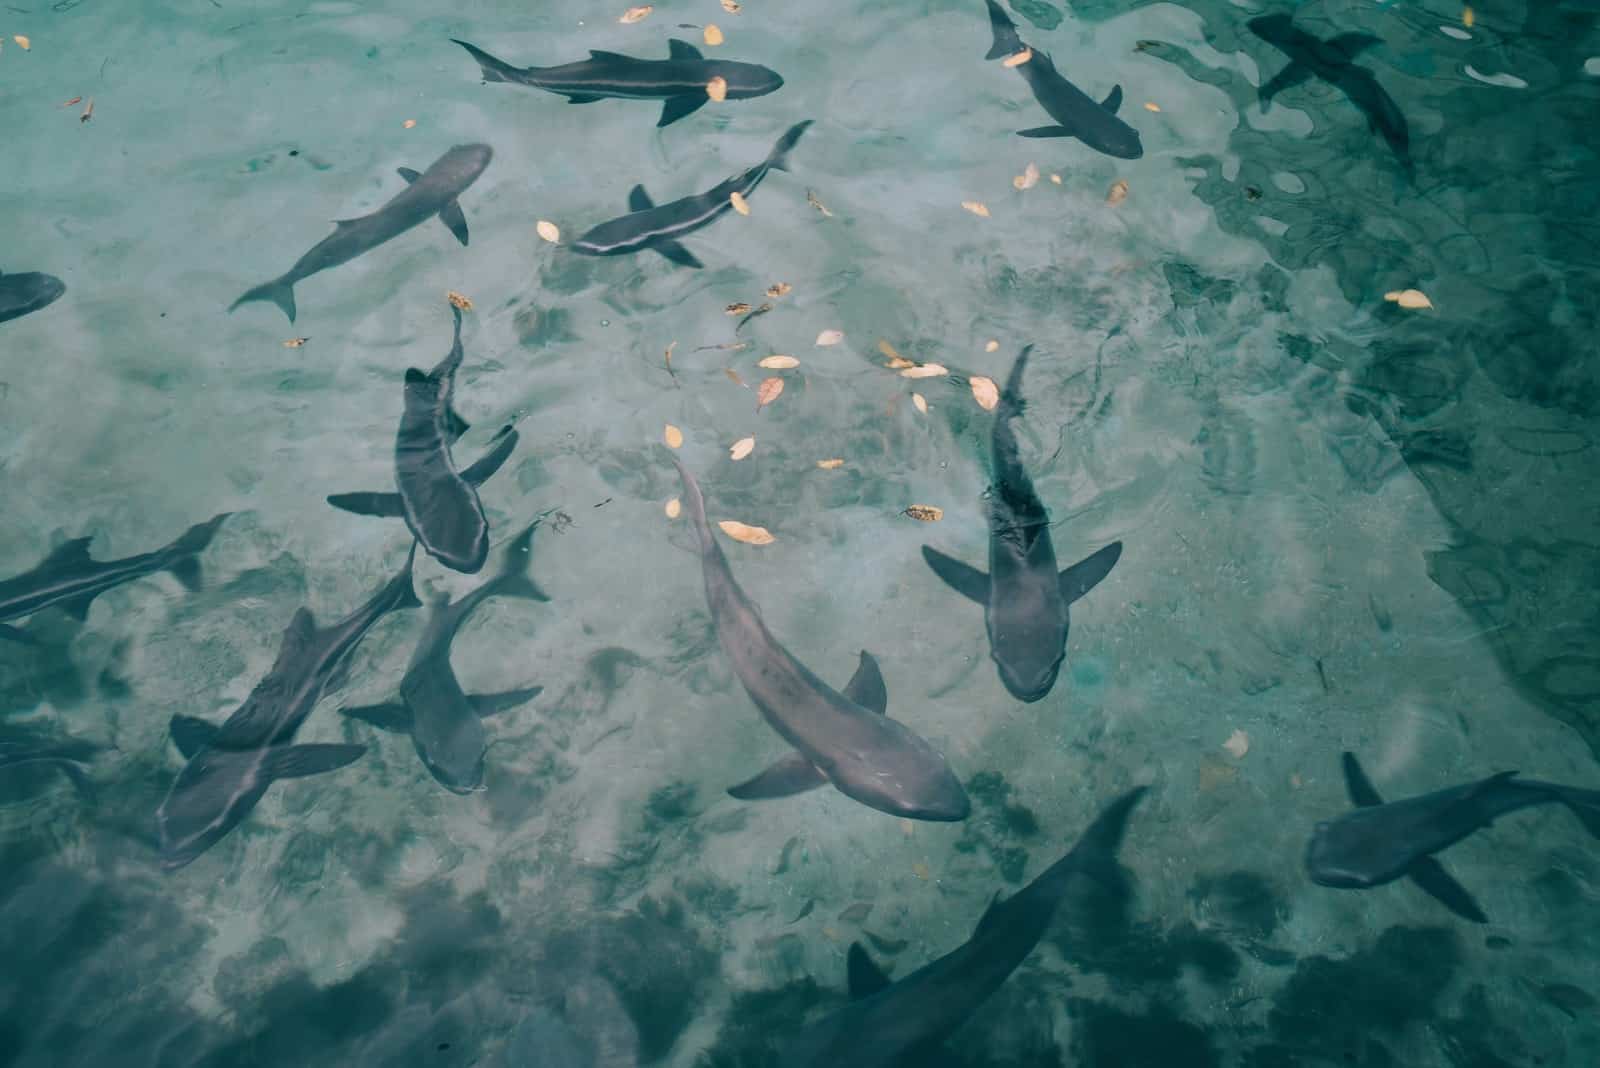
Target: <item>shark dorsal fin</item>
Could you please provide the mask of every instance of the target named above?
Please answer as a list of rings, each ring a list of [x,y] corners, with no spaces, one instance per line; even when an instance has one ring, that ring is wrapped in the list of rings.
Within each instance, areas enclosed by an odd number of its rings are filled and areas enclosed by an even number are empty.
[[[850,681],[842,692],[844,696],[864,708],[882,715],[886,715],[887,697],[886,686],[875,658],[867,651],[861,650],[859,666]]]
[[[1518,771],[1512,770],[1497,773],[1476,783],[1463,799],[1464,800],[1478,797],[1494,787],[1504,784],[1520,773]]]
[[[1105,111],[1115,115],[1121,105],[1123,96],[1122,89],[1120,85],[1115,85],[1101,105]]]
[[[406,167],[401,167],[397,169],[398,175],[404,179],[409,184],[416,182],[421,176],[419,172],[412,168]]]
[[[1359,807],[1371,807],[1383,804],[1383,800],[1366,775],[1358,760],[1353,753],[1347,751],[1342,754],[1341,762],[1348,795],[1352,803]]]
[[[408,386],[416,386],[426,384],[432,381],[428,373],[418,368],[413,367],[407,369],[404,376],[404,383]]]
[[[198,718],[185,715],[175,715],[170,722],[169,731],[173,741],[180,752],[185,758],[191,758],[202,749],[213,744],[218,733],[218,726]]]
[[[1002,892],[997,890],[975,928],[975,935],[984,933],[993,927],[998,917],[998,908],[1003,904]]]
[[[847,980],[849,995],[853,1001],[872,996],[890,985],[891,981],[887,975],[870,957],[860,942],[852,942],[847,957]]]
[[[688,42],[678,39],[669,39],[669,55],[672,60],[700,60],[704,58],[700,50]]]
[[[93,540],[89,536],[66,541],[52,550],[43,562],[43,566],[59,567],[90,564],[89,546]]]
[[[642,184],[636,184],[629,193],[628,202],[629,209],[634,212],[647,210],[654,206],[654,202]]]

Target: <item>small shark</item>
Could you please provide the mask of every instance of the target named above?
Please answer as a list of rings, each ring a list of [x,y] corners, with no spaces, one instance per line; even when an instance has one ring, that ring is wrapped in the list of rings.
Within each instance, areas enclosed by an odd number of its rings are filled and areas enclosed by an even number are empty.
[[[395,443],[396,494],[361,492],[328,496],[328,503],[353,513],[378,516],[402,516],[413,535],[429,555],[453,570],[473,575],[482,568],[488,553],[488,522],[476,489],[499,468],[515,448],[517,433],[508,425],[499,432],[484,457],[463,471],[456,471],[450,447],[470,427],[451,406],[455,377],[463,359],[460,310],[454,308],[454,342],[448,354],[429,374],[412,367],[404,373],[404,408]]]
[[[993,44],[985,58],[992,59],[1029,53],[1030,57],[1016,67],[1042,108],[1055,120],[1056,124],[1019,131],[1020,136],[1032,138],[1076,137],[1089,147],[1115,158],[1139,159],[1143,153],[1139,132],[1115,116],[1123,96],[1120,85],[1114,87],[1104,101],[1097,103],[1059,73],[1046,53],[1028,48],[1017,33],[1016,26],[994,0],[986,0],[993,34]]]
[[[1366,117],[1370,129],[1382,136],[1396,156],[1408,177],[1414,175],[1414,164],[1410,157],[1408,125],[1396,102],[1382,87],[1370,71],[1353,63],[1364,49],[1382,43],[1380,38],[1364,33],[1341,34],[1325,41],[1292,25],[1292,15],[1280,14],[1250,19],[1247,25],[1253,33],[1289,56],[1291,63],[1260,88],[1259,95],[1264,111],[1276,94],[1315,75],[1342,91]]]
[[[716,77],[724,79],[727,100],[747,99],[767,95],[783,86],[783,78],[766,67],[742,62],[707,60],[695,46],[679,39],[669,39],[669,59],[645,60],[605,51],[592,50],[588,60],[556,66],[516,68],[466,41],[452,38],[479,63],[484,83],[502,82],[533,87],[566,96],[570,104],[585,104],[605,98],[665,100],[656,127],[664,127],[700,109],[709,99],[706,86]]]
[[[336,231],[314,246],[285,274],[246,292],[229,307],[230,312],[249,302],[270,301],[278,305],[293,323],[297,313],[293,288],[296,283],[315,274],[343,264],[379,246],[436,215],[464,247],[469,242],[467,224],[457,197],[475,182],[492,161],[493,149],[485,144],[455,145],[421,174],[410,168],[399,168],[398,173],[409,185],[381,207],[366,216],[335,221]]]
[[[1116,858],[1130,813],[1147,789],[1141,786],[1119,797],[1096,818],[1072,850],[1008,900],[995,896],[967,943],[893,983],[871,960],[860,943],[852,943],[848,956],[850,1004],[809,1026],[778,1058],[779,1068],[887,1068],[892,1065],[925,1063],[930,1049],[955,1032],[976,1009],[995,992],[1041,940],[1076,876],[1088,877],[1117,892],[1126,892]]]
[[[1564,804],[1594,837],[1600,837],[1600,791],[1514,778],[1518,772],[1502,772],[1483,780],[1385,804],[1353,754],[1345,751],[1341,759],[1348,795],[1358,809],[1334,820],[1318,822],[1307,850],[1306,867],[1314,883],[1335,888],[1370,888],[1408,877],[1457,915],[1474,922],[1485,923],[1488,919],[1470,895],[1433,856],[1506,814],[1532,806],[1555,803]]]
[[[42,309],[53,303],[63,295],[66,287],[60,279],[48,274],[36,272],[0,274],[0,322],[9,321]]]
[[[528,576],[535,521],[506,546],[501,573],[452,604],[446,597],[436,601],[400,685],[401,702],[346,708],[342,712],[381,728],[409,734],[424,765],[438,782],[458,795],[482,789],[488,740],[480,718],[521,704],[542,693],[542,686],[471,696],[465,694],[450,664],[451,647],[459,628],[484,600],[498,596],[544,601],[550,600]]]
[[[635,185],[629,196],[630,213],[593,227],[570,246],[575,251],[584,255],[603,256],[630,254],[648,247],[680,266],[699,268],[704,265],[678,240],[706,226],[731,209],[733,193],[748,198],[771,169],[787,171],[789,153],[813,121],[806,120],[792,126],[776,143],[766,159],[738,175],[729,178],[707,192],[683,198],[664,205],[655,205],[642,185]]]
[[[936,575],[958,592],[984,606],[992,657],[1005,687],[1017,699],[1032,703],[1048,695],[1055,682],[1064,659],[1069,627],[1069,607],[1106,577],[1121,555],[1122,542],[1113,542],[1058,574],[1047,514],[1019,457],[1018,445],[1009,421],[1022,413],[1021,384],[1032,346],[1023,347],[1014,364],[996,412],[992,443],[994,485],[990,497],[989,575],[924,545],[921,553]]]
[[[162,570],[170,571],[188,591],[197,591],[202,583],[199,558],[228,514],[223,513],[193,527],[166,548],[114,561],[93,561],[89,555],[89,536],[64,542],[29,572],[0,582],[0,621],[24,617],[56,604],[78,620],[86,620],[91,602],[102,592]],[[0,622],[0,637],[32,644],[37,640],[21,629]]]
[[[94,799],[94,789],[82,766],[100,752],[100,747],[78,740],[53,740],[37,736],[30,732],[22,732],[8,729],[0,733],[0,775],[9,769],[34,766],[54,767],[61,771],[87,799]]]
[[[276,662],[243,703],[220,727],[192,716],[176,715],[169,726],[173,741],[187,761],[155,815],[163,868],[183,867],[211,847],[245,818],[275,779],[313,775],[346,766],[366,752],[361,745],[292,745],[293,737],[324,693],[339,687],[347,676],[350,655],[371,627],[388,612],[421,606],[413,590],[414,543],[402,571],[348,617],[326,628],[318,628],[311,612],[302,606],[294,616],[282,640]]]
[[[686,510],[697,535],[708,604],[717,635],[735,673],[769,725],[796,750],[754,778],[728,791],[739,799],[784,797],[828,783],[857,802],[891,815],[934,821],[960,821],[970,813],[970,800],[943,757],[929,743],[886,714],[887,692],[875,659],[863,650],[857,671],[842,693],[834,690],[794,658],[767,630],[755,605],[737,584],[706,518],[703,494],[695,480],[674,456],[682,484]]]

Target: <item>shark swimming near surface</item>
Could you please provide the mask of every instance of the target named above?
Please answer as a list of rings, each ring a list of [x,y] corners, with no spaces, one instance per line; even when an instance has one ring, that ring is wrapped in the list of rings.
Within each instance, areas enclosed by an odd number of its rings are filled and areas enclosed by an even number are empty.
[[[699,268],[704,264],[679,242],[682,237],[701,229],[732,209],[732,196],[749,197],[771,169],[788,171],[788,155],[813,121],[808,119],[792,126],[780,137],[765,160],[707,191],[662,205],[655,205],[641,184],[634,187],[629,196],[630,213],[593,227],[573,242],[571,250],[586,255],[599,256],[626,255],[650,248],[680,266]]]
[[[887,691],[874,657],[862,651],[857,671],[843,692],[836,691],[796,660],[767,629],[756,607],[736,581],[706,517],[703,493],[686,468],[673,456],[683,487],[684,509],[696,533],[708,605],[718,639],[739,680],[769,725],[796,750],[754,778],[728,791],[738,799],[786,797],[828,783],[855,801],[891,815],[934,821],[960,821],[970,814],[970,800],[942,755],[925,740],[886,714]]]
[[[425,767],[441,785],[460,795],[482,789],[488,740],[480,718],[522,704],[543,692],[538,686],[497,693],[466,695],[450,663],[451,646],[461,625],[484,601],[492,597],[509,597],[540,601],[550,600],[528,576],[535,522],[506,544],[502,572],[453,603],[447,597],[436,601],[401,682],[399,703],[343,708],[343,713],[384,729],[408,734]]]
[[[1072,850],[1007,900],[996,895],[968,940],[956,949],[892,983],[859,943],[852,943],[848,956],[850,1004],[808,1026],[776,1059],[780,1068],[886,1068],[923,1063],[930,1049],[955,1032],[1028,956],[1047,931],[1061,903],[1078,877],[1090,878],[1112,892],[1126,892],[1116,858],[1128,818],[1147,788],[1138,787],[1122,795],[1098,815]]]
[[[1315,75],[1338,89],[1366,116],[1369,127],[1386,141],[1408,178],[1414,175],[1414,165],[1410,155],[1408,125],[1396,102],[1378,82],[1372,72],[1354,62],[1361,52],[1382,40],[1366,33],[1346,33],[1324,40],[1293,26],[1290,14],[1254,17],[1246,24],[1253,34],[1285,53],[1292,62],[1260,88],[1259,97],[1264,111],[1277,94]]]
[[[364,745],[292,744],[294,736],[324,693],[338,688],[346,678],[351,654],[373,625],[391,611],[420,606],[413,589],[414,543],[400,572],[349,617],[319,629],[311,612],[303,607],[296,612],[282,640],[276,661],[242,704],[221,726],[188,715],[173,716],[169,733],[186,762],[157,811],[156,826],[162,865],[169,870],[185,866],[212,846],[244,819],[275,780],[325,773],[350,764],[365,752]]]
[[[247,291],[229,307],[230,312],[247,303],[267,300],[278,305],[292,323],[298,315],[293,285],[319,272],[347,263],[437,215],[462,245],[468,245],[468,227],[457,197],[476,181],[492,161],[493,149],[485,144],[455,145],[421,174],[410,168],[400,168],[398,173],[409,185],[376,211],[356,218],[335,221],[336,230],[303,255],[286,274]]]
[[[1357,808],[1341,817],[1318,823],[1306,852],[1306,867],[1314,883],[1335,888],[1374,888],[1406,876],[1460,917],[1483,924],[1488,919],[1467,890],[1445,870],[1434,855],[1493,823],[1499,817],[1533,805],[1564,804],[1594,837],[1600,837],[1600,791],[1516,778],[1517,771],[1502,772],[1485,779],[1386,804],[1371,783],[1354,754],[1345,751],[1341,760],[1348,795]]]
[[[656,126],[664,127],[696,111],[710,99],[706,87],[715,78],[724,79],[726,100],[748,99],[772,93],[784,85],[781,76],[765,67],[749,63],[706,59],[695,46],[679,39],[669,39],[669,58],[661,60],[647,60],[594,49],[587,60],[557,66],[517,68],[465,41],[451,38],[478,62],[484,83],[508,83],[542,89],[566,97],[571,104],[585,104],[607,98],[664,100],[663,109]]]
[[[1055,120],[1055,124],[1018,131],[1021,136],[1033,138],[1075,137],[1091,148],[1115,158],[1135,159],[1142,158],[1143,150],[1139,132],[1116,115],[1123,97],[1120,85],[1114,87],[1104,101],[1096,102],[1057,71],[1048,55],[1025,44],[1018,34],[1014,23],[994,0],[986,0],[994,41],[985,59],[995,59],[1025,54],[1029,57],[1015,66],[1040,105]]]
[[[9,321],[42,309],[53,303],[63,295],[66,287],[60,279],[48,274],[37,272],[0,274],[0,322]]]
[[[1022,413],[1021,384],[1032,346],[1027,346],[1017,357],[996,410],[992,441],[993,484],[989,507],[989,574],[924,545],[922,555],[938,577],[958,592],[983,606],[992,656],[1005,689],[1021,701],[1034,702],[1046,696],[1054,685],[1064,658],[1069,629],[1069,606],[1103,580],[1121,556],[1122,542],[1113,542],[1058,574],[1047,512],[1021,462],[1010,421]]]
[[[90,537],[68,540],[52,551],[42,562],[28,572],[0,582],[0,621],[17,619],[56,605],[80,621],[86,619],[93,598],[108,590],[159,571],[170,571],[187,590],[196,591],[201,587],[200,557],[229,513],[223,513],[190,528],[173,543],[156,551],[111,561],[94,561],[89,555]],[[36,640],[24,630],[0,622],[0,637],[32,644]]]

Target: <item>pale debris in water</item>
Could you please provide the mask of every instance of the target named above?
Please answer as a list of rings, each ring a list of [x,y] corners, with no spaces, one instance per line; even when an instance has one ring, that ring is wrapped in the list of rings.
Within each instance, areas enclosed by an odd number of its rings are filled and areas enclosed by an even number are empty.
[[[1412,309],[1429,309],[1433,308],[1431,301],[1424,293],[1415,289],[1407,289],[1400,291],[1391,291],[1385,294],[1384,300],[1397,303],[1403,308]]]
[[[928,410],[928,405],[926,400],[920,393],[912,392],[912,400],[914,405],[920,413],[926,414]]]
[[[637,23],[650,15],[653,10],[653,5],[642,5],[627,9],[618,21],[623,24]]]
[[[839,344],[843,339],[844,335],[842,331],[835,329],[827,329],[820,332],[816,340],[815,345],[819,347],[826,347]]]
[[[684,442],[684,436],[679,428],[671,424],[666,424],[664,431],[664,441],[667,446],[674,449],[680,448]]]
[[[714,24],[709,24],[704,28],[703,35],[703,39],[706,45],[711,46],[716,46],[721,45],[724,41],[724,36],[719,27]]]
[[[715,76],[707,83],[706,90],[709,99],[720,103],[726,99],[727,85],[726,79],[720,76]]]
[[[816,461],[816,466],[821,469],[826,470],[832,470],[843,466],[845,462],[842,458],[831,458],[822,460]]]
[[[1475,15],[1473,9],[1469,6],[1463,7],[1462,17],[1462,21],[1465,26],[1470,28],[1474,25],[1475,19]]]
[[[949,369],[939,363],[930,363],[906,368],[900,371],[901,376],[914,379],[937,377],[950,374]]]
[[[765,545],[773,543],[776,539],[765,527],[747,525],[741,522],[730,520],[718,521],[719,528],[728,536],[743,543],[754,545]]]
[[[766,296],[773,298],[780,298],[792,291],[792,286],[788,283],[781,282],[770,285],[766,291]]]
[[[680,499],[676,497],[665,503],[665,514],[670,519],[675,519],[681,514],[681,503]]]
[[[921,505],[910,505],[901,513],[920,522],[933,522],[941,520],[943,516],[943,510],[937,506]]]
[[[1146,101],[1143,106],[1146,110],[1154,113],[1158,113],[1162,110],[1156,103]]]
[[[13,39],[17,45],[26,51],[31,49],[31,40],[27,35],[13,35]]]
[[[744,196],[737,191],[733,191],[730,195],[729,199],[730,203],[735,211],[742,215],[748,216],[750,213],[750,209]]]
[[[539,237],[550,243],[560,243],[560,230],[553,222],[541,219],[536,222],[536,231]]]
[[[980,407],[987,411],[995,410],[999,402],[999,392],[995,382],[986,376],[973,376],[970,380],[970,387],[973,395]]]
[[[807,189],[807,199],[808,203],[822,214],[826,218],[831,218],[833,213],[817,198],[813,191]]]
[[[1035,163],[1030,161],[1025,167],[1022,174],[1014,177],[1013,182],[1014,188],[1020,191],[1029,189],[1036,185],[1040,177],[1040,173]]]
[[[746,302],[737,302],[725,306],[725,314],[732,315],[742,315],[750,311],[752,306]]]
[[[779,370],[786,369],[792,369],[798,366],[800,361],[791,355],[774,354],[764,358],[758,362],[758,366],[767,369]]]
[[[992,353],[998,350],[1000,346],[998,340],[992,340],[987,341],[984,347],[986,353]]]
[[[402,125],[404,129],[412,129],[416,127],[417,123],[416,119],[405,119]]]
[[[464,311],[471,311],[474,306],[472,301],[464,295],[458,292],[452,290],[447,292],[447,300],[450,305],[459,310]]]
[[[911,837],[914,833],[915,825],[910,819],[901,818],[899,822],[902,833],[907,837]]]
[[[299,337],[285,340],[282,344],[287,348],[299,348],[304,346],[310,339],[309,337]]]
[[[734,461],[739,461],[749,456],[755,447],[755,438],[753,434],[737,440],[730,448],[730,458]]]
[[[913,874],[918,878],[924,880],[930,879],[931,875],[929,868],[925,863],[918,862],[913,865],[912,870]]]
[[[743,388],[749,388],[746,384],[735,370],[731,368],[725,368],[724,372],[727,377],[737,385]]]
[[[1025,47],[1023,51],[1007,56],[1003,61],[1003,66],[1007,68],[1014,68],[1022,65],[1030,61],[1033,54],[1030,48]]]
[[[1250,746],[1249,736],[1243,730],[1235,729],[1223,744],[1223,748],[1236,758],[1243,758],[1249,750]]]
[[[990,216],[989,210],[983,202],[972,200],[966,200],[961,203],[962,207],[969,212],[980,217],[986,218]]]
[[[726,12],[737,15],[741,11],[742,5],[738,0],[721,0],[721,5]]]
[[[1061,185],[1063,181],[1059,173],[1052,173],[1049,178],[1053,184]]]
[[[784,391],[784,382],[782,378],[774,376],[765,379],[761,382],[757,392],[758,402],[758,411],[775,400]]]
[[[1107,204],[1113,206],[1121,204],[1127,197],[1129,190],[1128,182],[1124,179],[1117,179],[1110,188],[1106,200]]]

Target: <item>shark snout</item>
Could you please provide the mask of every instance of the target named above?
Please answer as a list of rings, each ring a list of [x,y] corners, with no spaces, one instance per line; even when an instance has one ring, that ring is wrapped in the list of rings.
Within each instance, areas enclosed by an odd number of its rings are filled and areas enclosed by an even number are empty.
[[[1004,661],[997,658],[996,665],[1003,685],[1012,696],[1026,703],[1034,703],[1045,697],[1055,685],[1062,662],[1061,657],[1042,665]]]

